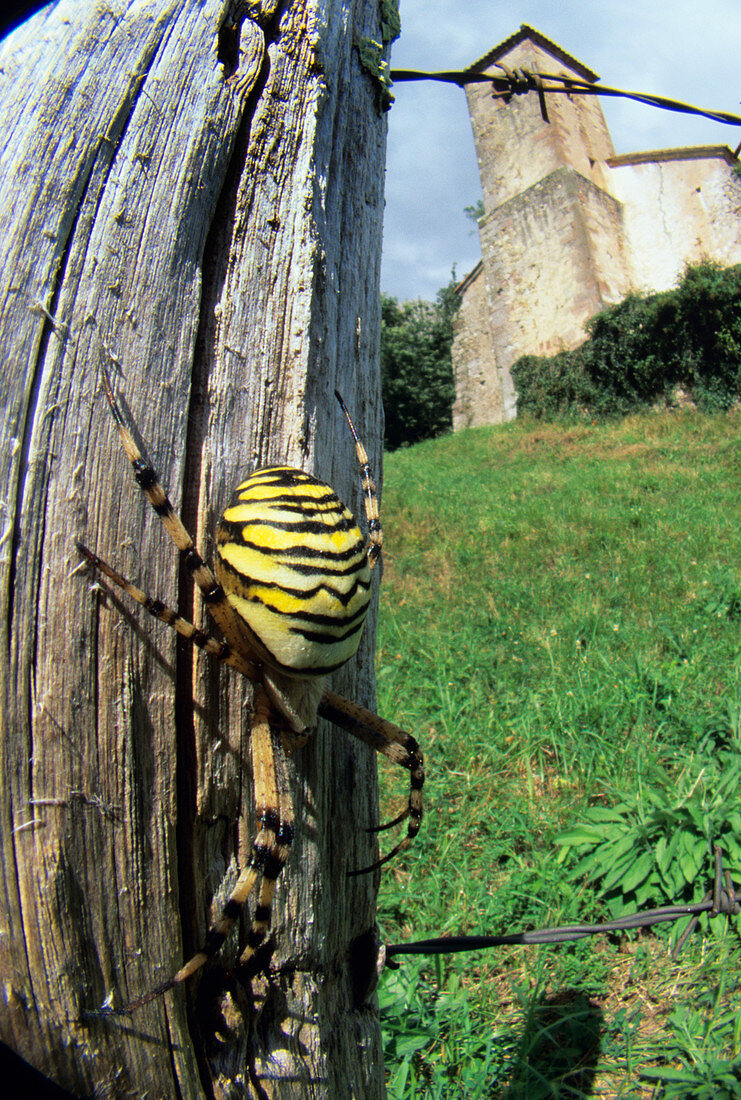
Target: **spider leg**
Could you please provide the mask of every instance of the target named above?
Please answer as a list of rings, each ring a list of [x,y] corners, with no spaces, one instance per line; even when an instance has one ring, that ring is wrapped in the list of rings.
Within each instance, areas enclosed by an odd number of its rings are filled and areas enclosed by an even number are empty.
[[[367,454],[341,395],[335,389],[335,396],[348,422],[354,440],[358,461],[361,467],[362,481],[362,486],[365,497],[364,502],[369,534],[369,542],[367,552],[369,568],[373,569],[381,553],[383,542],[383,533],[380,519],[377,492]]]
[[[259,674],[254,664],[240,653],[233,650],[228,643],[219,641],[212,636],[197,628],[162,602],[149,596],[78,541],[76,547],[88,563],[123,590],[131,598],[143,607],[155,618],[165,623],[176,631],[180,636],[222,662],[234,668],[253,682],[259,680]]]
[[[217,920],[208,931],[202,947],[170,978],[142,996],[117,1009],[105,1007],[87,1016],[127,1015],[184,982],[199,970],[219,951],[239,916],[258,878],[262,875],[262,883],[248,944],[241,961],[246,961],[263,940],[268,929],[275,885],[288,856],[293,835],[293,815],[279,736],[273,733],[270,724],[270,704],[264,690],[257,688],[250,742],[256,810],[261,826],[253,842],[252,856],[249,863],[240,874],[234,889]],[[276,771],[276,757],[279,763]]]
[[[285,751],[281,735],[270,726],[272,778],[274,787],[271,792],[277,812],[274,831],[274,842],[263,863],[261,885],[252,925],[247,937],[247,944],[239,959],[241,967],[246,965],[263,942],[268,932],[272,907],[277,881],[288,858],[294,833],[294,813],[287,772]]]
[[[377,869],[409,846],[419,830],[423,811],[422,789],[424,782],[423,756],[415,739],[407,732],[358,705],[330,691],[324,691],[318,710],[319,714],[366,743],[395,763],[408,769],[410,773],[410,790],[407,807],[392,821],[379,828],[384,829],[400,823],[408,818],[407,835],[391,851],[368,867],[348,872],[349,876],[363,874]]]
[[[197,552],[193,541],[173,507],[163,488],[153,467],[145,460],[125,422],[115,398],[107,372],[101,364],[101,375],[104,392],[119,433],[124,450],[131,463],[136,481],[162,522],[168,534],[181,554],[185,565],[200,590],[212,616],[233,649],[244,651],[247,644],[222,587],[217,581],[212,571]]]
[[[396,817],[385,823],[370,827],[366,830],[369,832],[380,832],[385,831],[399,824],[409,816],[409,810],[406,806]]]

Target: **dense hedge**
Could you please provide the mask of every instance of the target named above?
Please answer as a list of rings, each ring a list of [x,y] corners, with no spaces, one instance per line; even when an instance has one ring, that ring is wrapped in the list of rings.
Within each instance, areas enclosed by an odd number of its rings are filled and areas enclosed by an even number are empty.
[[[439,291],[435,303],[423,301],[399,302],[393,297],[382,295],[381,357],[382,390],[385,415],[385,444],[388,450],[438,435],[452,427],[452,406],[455,397],[451,353],[453,334],[453,317],[461,302],[452,282]]]
[[[541,418],[568,416],[609,416],[676,400],[679,390],[705,411],[725,409],[741,399],[741,264],[727,269],[710,262],[687,268],[676,290],[650,295],[631,295],[619,304],[602,311],[587,322],[588,340],[578,348],[549,357],[523,356],[510,368],[518,394],[518,412]]]

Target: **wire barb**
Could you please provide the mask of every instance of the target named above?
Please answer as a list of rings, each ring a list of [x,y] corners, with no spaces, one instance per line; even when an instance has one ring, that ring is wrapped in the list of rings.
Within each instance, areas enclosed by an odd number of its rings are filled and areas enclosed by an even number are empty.
[[[735,890],[729,871],[722,869],[722,849],[716,844],[714,848],[715,870],[714,889],[706,894],[702,901],[694,904],[666,906],[624,916],[612,921],[599,924],[579,924],[493,936],[459,936],[439,937],[403,944],[385,945],[385,962],[392,968],[400,964],[389,961],[396,955],[409,954],[437,955],[458,953],[501,946],[554,944],[572,941],[603,933],[650,927],[661,922],[677,920],[689,915],[693,918],[672,952],[672,957],[676,958],[702,913],[735,915],[741,912],[741,894]]]
[[[557,74],[535,73],[525,69],[507,70],[505,66],[498,64],[504,71],[503,75],[478,73],[470,71],[450,71],[428,72],[409,70],[392,70],[390,75],[393,82],[430,81],[452,83],[462,88],[470,84],[481,83],[491,84],[493,96],[509,102],[513,96],[537,90],[541,103],[541,111],[544,110],[545,94],[580,94],[627,98],[647,105],[674,112],[692,114],[730,125],[741,126],[741,116],[722,111],[705,109],[661,96],[604,86]]]

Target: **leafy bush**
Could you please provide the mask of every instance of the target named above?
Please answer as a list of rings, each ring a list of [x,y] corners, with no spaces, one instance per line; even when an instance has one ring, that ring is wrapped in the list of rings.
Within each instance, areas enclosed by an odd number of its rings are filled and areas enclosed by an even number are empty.
[[[382,295],[381,358],[382,389],[386,423],[385,430],[385,445],[389,450],[439,435],[451,428],[454,387],[451,353],[453,337],[453,318],[460,302],[452,282],[439,291],[435,303],[416,301],[400,303],[393,297]]]
[[[526,411],[542,419],[554,419],[560,417],[576,417],[589,414],[596,404],[598,393],[587,375],[580,357],[569,351],[563,351],[551,357],[522,356],[512,368],[512,373],[518,392],[518,408],[520,412]]]
[[[725,268],[709,262],[687,268],[676,290],[650,295],[630,295],[622,302],[595,315],[586,324],[588,340],[578,348],[545,358],[523,356],[511,367],[518,394],[518,410],[540,418],[618,415],[663,402],[670,404],[681,389],[705,412],[730,408],[741,396],[741,265]]]
[[[721,846],[725,866],[737,880],[741,871],[741,757],[735,744],[731,750],[698,754],[677,778],[657,768],[652,780],[610,808],[596,806],[585,811],[581,822],[555,839],[562,849],[558,860],[572,863],[567,872],[572,882],[588,879],[599,888],[615,917],[633,909],[701,900],[710,878],[714,842]]]

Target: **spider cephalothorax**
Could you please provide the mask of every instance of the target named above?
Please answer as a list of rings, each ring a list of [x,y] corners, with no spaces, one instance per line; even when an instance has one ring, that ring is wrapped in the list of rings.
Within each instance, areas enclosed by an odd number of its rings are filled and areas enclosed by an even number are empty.
[[[221,642],[201,631],[158,600],[152,599],[81,544],[79,548],[85,559],[156,617],[210,654],[241,672],[256,685],[250,743],[256,809],[261,825],[252,847],[252,854],[218,920],[212,926],[201,949],[173,977],[116,1012],[130,1012],[188,978],[219,950],[258,880],[260,886],[252,924],[240,962],[247,963],[267,934],[275,885],[288,856],[293,834],[293,810],[285,769],[285,747],[304,739],[320,714],[410,771],[411,787],[406,808],[390,825],[408,819],[407,834],[387,855],[368,868],[348,872],[356,875],[379,867],[409,844],[419,829],[422,812],[423,761],[415,740],[406,732],[325,688],[325,677],[352,657],[357,650],[370,599],[371,571],[381,551],[382,537],[375,489],[367,457],[342,399],[336,394],[353,435],[361,468],[369,537],[366,543],[352,514],[329,486],[303,471],[283,465],[256,471],[240,484],[217,526],[215,575],[204,562],[162,488],[152,467],[143,457],[121,414],[105,371],[102,385],[137,481],[180,552],[225,640]]]

